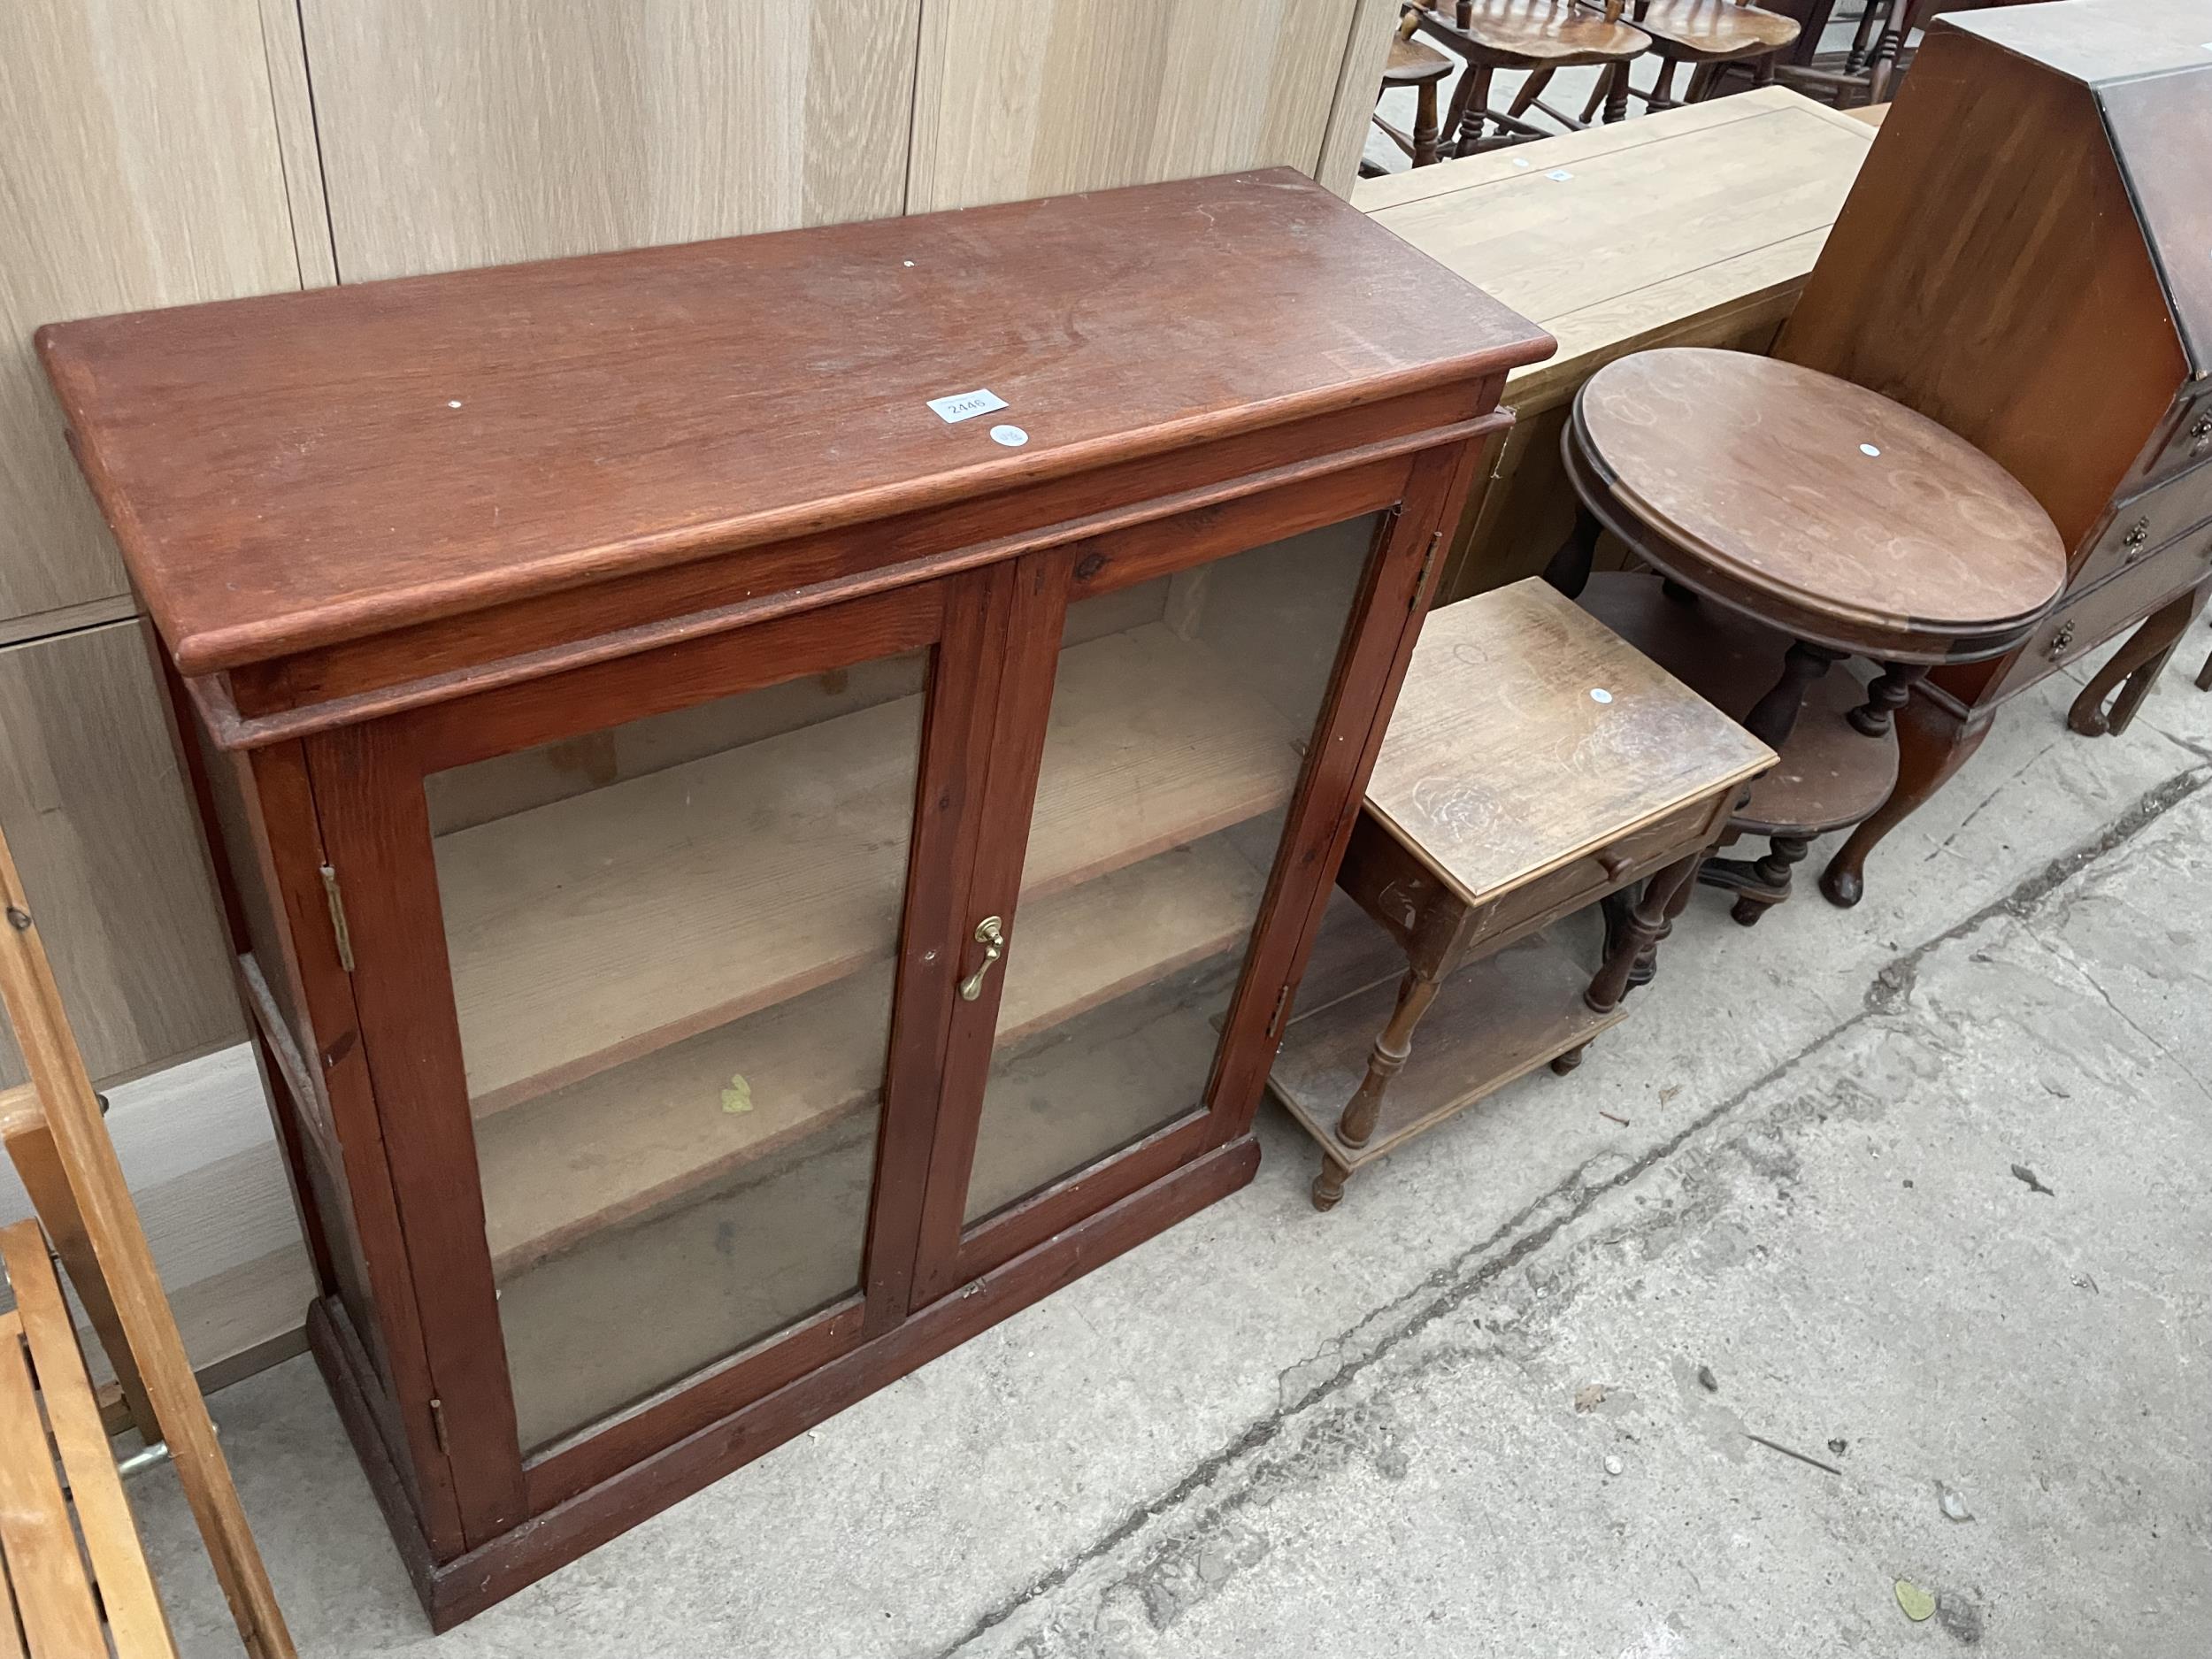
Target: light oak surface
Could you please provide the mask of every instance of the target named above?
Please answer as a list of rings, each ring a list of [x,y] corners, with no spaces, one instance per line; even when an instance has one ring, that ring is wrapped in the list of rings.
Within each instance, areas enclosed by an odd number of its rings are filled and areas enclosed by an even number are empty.
[[[1771,764],[1772,753],[1724,715],[1540,580],[1530,580],[1431,612],[1367,790],[1367,807],[1471,902],[1491,900],[1686,804],[1727,788]]]
[[[1377,89],[1400,16],[1399,0],[1359,0],[1354,11],[1315,175],[1318,182],[1341,197],[1351,198],[1377,99]]]
[[[2025,621],[2047,607],[2065,580],[2066,547],[2032,495],[1993,461],[1928,418],[1857,385],[1799,365],[1747,353],[1666,347],[1614,362],[1592,377],[1577,401],[1575,421],[1592,462],[1621,504],[1710,573],[1724,572],[1752,590],[1878,626],[1889,622],[1934,632],[1974,634]]]
[[[1786,316],[1846,197],[1874,135],[1865,126],[1787,89],[1772,88],[1359,183],[1352,200],[1378,223],[1545,328],[1560,342],[1556,357],[1514,372],[1505,396],[1524,416],[1567,400],[1597,366],[1628,351],[1689,336],[1702,343]]]
[[[438,839],[441,887],[472,1098],[480,1112],[496,1110],[886,959],[895,947],[918,726],[917,700],[903,699]],[[1287,797],[1300,760],[1290,728],[1202,647],[1156,624],[1072,648],[1063,657],[1023,892],[1041,896],[1265,811]],[[818,803],[816,811],[769,815],[744,832],[747,801]],[[1136,767],[1147,787],[1125,788]]]
[[[56,411],[29,348],[32,330],[57,319],[278,290],[298,286],[256,0],[11,0],[0,9],[0,618],[44,613],[125,593],[123,569],[66,450]]]
[[[303,0],[302,13],[338,273],[347,281],[884,216],[902,208],[918,0],[797,0],[739,6],[710,0]]]
[[[1362,12],[1356,0],[926,0],[923,6],[906,206],[911,213],[1280,165],[1316,171],[1354,20]]]
[[[222,928],[140,624],[131,620],[0,649],[0,820],[15,841],[27,879],[55,930],[57,965],[92,1074],[103,1079],[137,1073],[234,1041],[242,1033]],[[13,1044],[0,1028],[0,1087],[25,1076]]]

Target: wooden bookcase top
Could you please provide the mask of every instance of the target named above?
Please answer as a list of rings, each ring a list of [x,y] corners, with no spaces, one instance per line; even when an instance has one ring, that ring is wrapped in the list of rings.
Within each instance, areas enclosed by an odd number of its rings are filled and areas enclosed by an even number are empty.
[[[930,507],[1498,373],[1546,355],[1550,338],[1298,173],[1276,170],[979,209],[354,286],[49,326],[37,338],[89,478],[155,621],[183,672],[196,675],[642,571]],[[983,389],[1005,409],[949,424],[928,401]],[[1028,434],[1020,448],[993,441],[1001,424]]]

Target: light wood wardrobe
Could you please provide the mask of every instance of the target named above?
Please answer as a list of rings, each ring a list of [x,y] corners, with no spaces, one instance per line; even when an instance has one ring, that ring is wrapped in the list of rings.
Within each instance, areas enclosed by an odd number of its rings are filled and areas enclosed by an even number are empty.
[[[723,0],[9,0],[0,17],[0,808],[92,1069],[115,1105],[111,1122],[195,1357],[218,1380],[291,1352],[312,1286],[229,978],[230,954],[134,595],[61,440],[59,419],[29,351],[35,326],[65,318],[590,251],[887,216],[1272,165],[1292,165],[1348,194],[1397,9],[1394,0],[806,0],[770,6]],[[0,1087],[21,1080],[20,1058],[0,1026]],[[0,1182],[0,1216],[21,1204]]]

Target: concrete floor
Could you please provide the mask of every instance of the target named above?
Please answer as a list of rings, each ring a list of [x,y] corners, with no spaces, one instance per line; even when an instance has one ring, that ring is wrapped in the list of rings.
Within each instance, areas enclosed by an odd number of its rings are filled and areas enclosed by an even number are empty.
[[[2199,628],[2131,733],[2087,741],[2060,725],[2078,674],[2019,703],[1959,780],[1880,850],[1863,908],[1838,913],[1809,894],[1747,933],[1703,895],[1666,949],[1663,975],[1571,1079],[1540,1074],[1356,1179],[1333,1216],[1307,1207],[1312,1155],[1271,1106],[1255,1185],[441,1640],[429,1637],[314,1371],[299,1360],[216,1397],[226,1441],[303,1653],[311,1655],[1686,1655],[1942,1654],[2202,1659],[2212,1639],[2212,700],[2186,683],[2212,640]],[[156,1561],[189,1654],[236,1652],[170,1474],[137,1487]],[[1934,1617],[1909,1622],[1893,1586],[1901,1578],[1933,1594]]]

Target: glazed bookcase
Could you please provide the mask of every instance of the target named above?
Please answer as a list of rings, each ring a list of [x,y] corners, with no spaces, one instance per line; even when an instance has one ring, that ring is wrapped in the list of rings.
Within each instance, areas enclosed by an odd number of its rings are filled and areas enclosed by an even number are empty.
[[[1271,173],[66,324],[40,339],[85,469],[155,618],[323,1291],[308,1316],[312,1344],[434,1623],[464,1617],[1249,1179],[1252,1115],[1450,527],[1509,418],[1494,405],[1504,374],[1549,342],[1294,173]],[[947,421],[928,401],[974,391],[1003,408]]]

